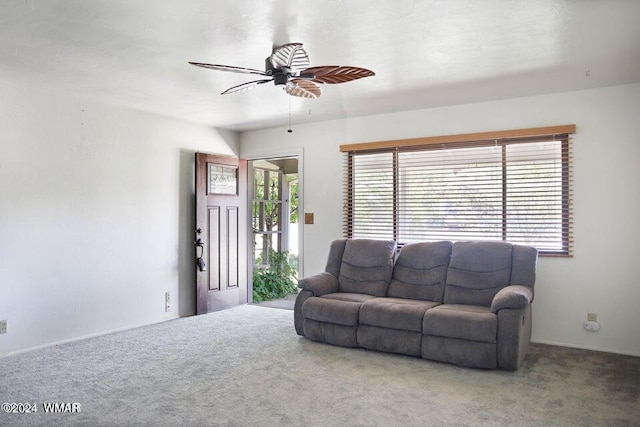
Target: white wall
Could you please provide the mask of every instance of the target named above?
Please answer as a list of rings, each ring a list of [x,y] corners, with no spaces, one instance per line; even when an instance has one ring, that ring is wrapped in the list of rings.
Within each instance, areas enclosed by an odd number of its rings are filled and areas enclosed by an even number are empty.
[[[250,156],[254,153],[303,148],[304,152],[304,194],[305,212],[315,212],[315,224],[304,226],[304,249],[305,275],[323,271],[330,241],[341,237],[342,211],[342,158],[338,148],[340,144],[567,124],[577,124],[577,132],[574,137],[574,230],[575,254],[573,258],[540,258],[534,306],[533,341],[640,355],[640,309],[640,278],[636,264],[640,259],[640,164],[640,84],[622,86],[365,117],[294,126],[292,135],[280,128],[248,132],[241,135],[241,156]],[[588,312],[596,312],[603,329],[595,333],[584,330],[582,326]]]
[[[194,313],[195,307],[193,232],[194,226],[193,200],[194,152],[200,151],[232,155],[237,154],[239,135],[139,112],[98,105],[76,98],[19,86],[4,81],[0,90],[0,258],[0,319],[8,319],[8,333],[0,336],[0,355],[54,342],[152,323]],[[164,313],[164,294],[171,291],[173,308],[170,313]]]

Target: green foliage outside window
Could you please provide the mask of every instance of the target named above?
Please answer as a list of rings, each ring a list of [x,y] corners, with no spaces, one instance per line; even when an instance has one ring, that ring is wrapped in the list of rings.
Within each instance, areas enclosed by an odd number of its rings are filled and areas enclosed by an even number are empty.
[[[290,262],[288,252],[279,252],[269,249],[269,262],[267,267],[260,268],[256,267],[253,272],[253,302],[260,302],[283,298],[289,295],[297,292],[296,277],[297,272]]]
[[[261,169],[256,169],[254,178],[255,184],[255,193],[253,206],[254,232],[257,231],[271,230],[277,227],[279,219],[278,216],[280,198],[278,185],[279,173],[272,171],[265,171]],[[283,176],[286,181],[285,185],[289,185],[289,202],[290,206],[289,219],[289,223],[298,223],[298,174],[291,174]]]
[[[291,175],[287,175],[286,178],[289,185],[290,191],[290,223],[298,223],[298,174],[293,174]]]

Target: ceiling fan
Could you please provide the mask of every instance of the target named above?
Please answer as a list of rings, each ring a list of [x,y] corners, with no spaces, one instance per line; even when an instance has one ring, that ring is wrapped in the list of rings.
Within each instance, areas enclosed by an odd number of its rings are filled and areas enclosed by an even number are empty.
[[[322,92],[319,84],[337,84],[375,75],[372,71],[364,68],[349,66],[323,66],[309,67],[310,63],[307,54],[300,43],[290,43],[274,48],[271,55],[265,59],[265,71],[255,69],[233,66],[192,62],[188,62],[196,66],[211,69],[238,73],[259,75],[267,78],[246,82],[223,91],[222,95],[250,89],[262,84],[273,81],[276,86],[282,86],[289,95],[306,98],[318,98]]]

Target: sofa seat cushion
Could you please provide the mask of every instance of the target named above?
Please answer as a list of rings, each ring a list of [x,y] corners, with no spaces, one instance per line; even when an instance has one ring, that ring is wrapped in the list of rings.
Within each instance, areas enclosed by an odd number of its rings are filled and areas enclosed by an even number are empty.
[[[366,294],[353,293],[345,292],[336,292],[332,293],[326,294],[321,297],[324,299],[328,299],[340,301],[345,301],[349,302],[362,303],[369,300],[376,299],[376,297]]]
[[[466,305],[454,304],[442,304],[427,311],[424,317],[423,326],[423,334],[435,336],[468,340],[490,343],[497,343],[497,318],[496,314],[492,313],[490,307]]]
[[[364,302],[360,310],[360,324],[400,330],[422,332],[423,318],[427,310],[441,304],[437,302],[388,297],[381,297]]]
[[[307,299],[302,306],[302,312],[303,318],[314,320],[320,322],[326,322],[340,325],[351,326],[356,326],[358,323],[360,308],[363,302],[369,299],[374,299],[375,297],[369,295],[337,292],[339,293],[326,294],[321,297],[312,297]]]

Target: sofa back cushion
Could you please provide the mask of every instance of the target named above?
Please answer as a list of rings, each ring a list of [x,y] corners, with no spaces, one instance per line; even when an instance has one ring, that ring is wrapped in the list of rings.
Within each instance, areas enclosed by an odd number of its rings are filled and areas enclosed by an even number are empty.
[[[452,243],[447,241],[442,242],[414,243],[403,246],[394,267],[392,279],[388,291],[388,296],[392,297],[442,302],[444,293],[448,265],[451,255]]]
[[[513,245],[505,242],[455,242],[452,248],[452,253],[447,274],[444,300],[444,304],[465,304],[489,307],[494,296],[501,289],[511,284],[512,259]]]
[[[340,292],[349,292],[367,294],[377,296],[386,296],[388,287],[392,276],[396,245],[395,241],[386,241],[363,239],[348,239],[345,244],[338,279]]]

